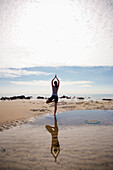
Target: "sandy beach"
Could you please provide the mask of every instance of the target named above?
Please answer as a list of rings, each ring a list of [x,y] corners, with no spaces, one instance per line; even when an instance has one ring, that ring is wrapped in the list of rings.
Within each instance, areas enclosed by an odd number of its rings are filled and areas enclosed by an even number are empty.
[[[9,129],[10,127],[22,124],[28,122],[29,119],[32,118],[43,115],[48,114],[52,114],[54,111],[54,103],[46,104],[46,100],[44,99],[39,99],[37,100],[22,100],[4,101],[0,101],[0,131],[2,131],[4,129]],[[91,100],[89,101],[77,101],[70,99],[60,99],[58,103],[58,108],[57,113],[74,110],[113,110],[113,101],[95,101]]]

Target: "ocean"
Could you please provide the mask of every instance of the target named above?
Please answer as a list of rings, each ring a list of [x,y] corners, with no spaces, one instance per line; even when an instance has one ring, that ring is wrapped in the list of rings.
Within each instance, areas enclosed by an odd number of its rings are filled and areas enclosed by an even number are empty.
[[[112,99],[113,99],[113,94],[62,94],[64,95],[60,94],[59,93],[59,97],[64,96],[62,95],[68,96],[72,98],[75,97],[74,99],[76,100],[78,96],[79,97],[84,97],[84,100],[102,100],[103,98]],[[2,95],[4,94],[0,94],[0,98],[3,97],[19,96],[22,95],[28,96],[32,96],[32,99],[36,99],[38,97],[36,96],[50,97],[50,95],[46,94],[17,94],[19,95],[11,94],[13,95],[6,94]]]

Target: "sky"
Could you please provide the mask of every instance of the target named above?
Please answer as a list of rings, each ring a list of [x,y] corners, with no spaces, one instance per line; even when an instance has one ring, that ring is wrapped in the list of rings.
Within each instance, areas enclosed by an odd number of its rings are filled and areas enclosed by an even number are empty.
[[[50,94],[51,92],[50,82],[54,75],[57,74],[61,82],[60,94],[87,93],[113,93],[113,81],[112,83],[113,68],[113,0],[15,0],[0,0],[0,95],[5,94],[24,94],[22,93],[31,94]]]
[[[70,66],[49,67],[47,66],[45,67],[40,67],[22,68],[24,69],[16,68],[0,69],[0,94],[3,95],[7,94],[10,95],[18,95],[22,94],[29,95],[45,95],[50,96],[52,91],[51,85],[51,81],[56,73],[60,81],[59,93],[60,97],[62,95],[72,95],[72,96],[76,94],[113,94],[113,66],[96,66],[90,67]]]

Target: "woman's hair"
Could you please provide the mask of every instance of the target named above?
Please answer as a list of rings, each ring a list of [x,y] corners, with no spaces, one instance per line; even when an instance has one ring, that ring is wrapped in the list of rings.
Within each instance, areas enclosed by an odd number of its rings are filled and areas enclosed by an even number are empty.
[[[58,81],[54,81],[54,84],[56,88],[58,87],[57,82]]]

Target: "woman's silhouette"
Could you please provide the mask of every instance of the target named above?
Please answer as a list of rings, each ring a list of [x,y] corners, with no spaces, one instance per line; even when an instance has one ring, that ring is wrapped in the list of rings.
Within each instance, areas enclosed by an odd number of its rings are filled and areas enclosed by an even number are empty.
[[[57,158],[60,152],[60,147],[58,139],[58,128],[57,123],[56,114],[54,114],[54,127],[53,127],[49,125],[47,125],[45,126],[47,130],[51,133],[52,138],[51,149],[51,153],[55,159],[55,163],[57,160]]]
[[[55,102],[55,105],[54,114],[56,114],[57,109],[58,95],[58,91],[60,82],[56,75],[55,76],[52,80],[51,82],[52,88],[52,96],[51,97],[47,99],[46,103]],[[54,81],[55,77],[57,81]],[[53,82],[54,82],[54,83],[53,84]]]

